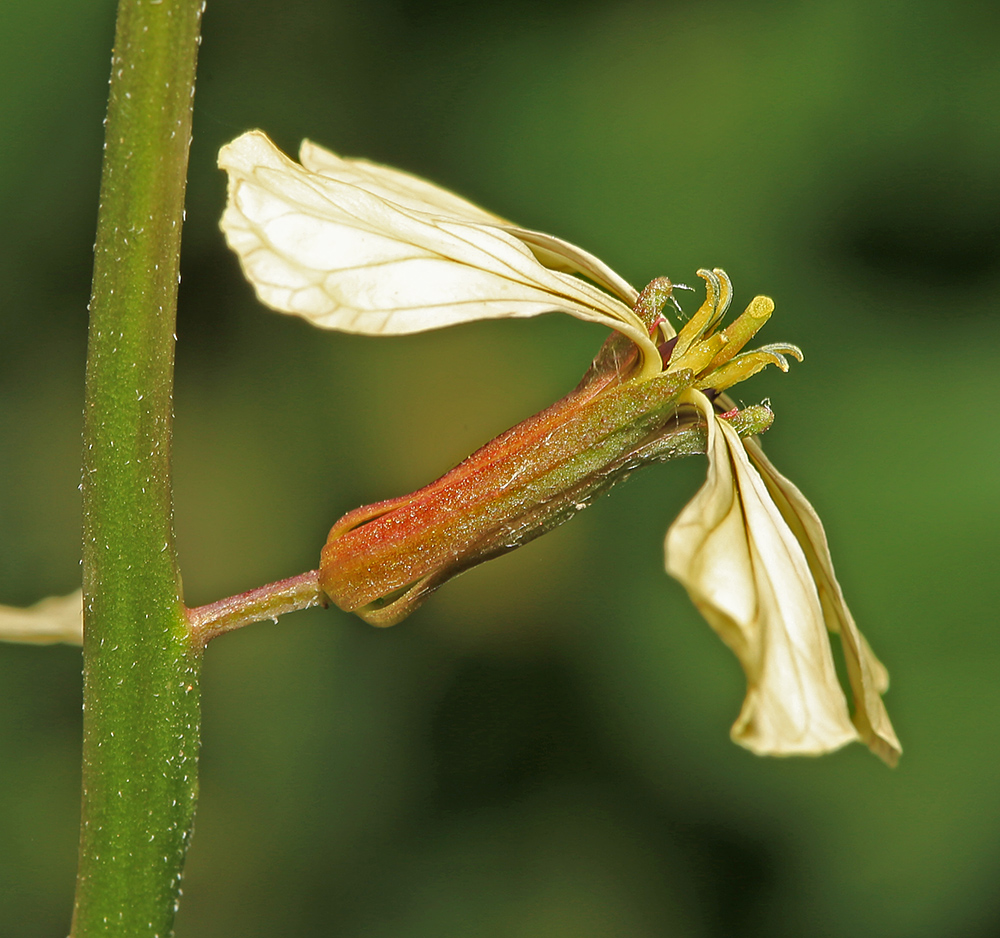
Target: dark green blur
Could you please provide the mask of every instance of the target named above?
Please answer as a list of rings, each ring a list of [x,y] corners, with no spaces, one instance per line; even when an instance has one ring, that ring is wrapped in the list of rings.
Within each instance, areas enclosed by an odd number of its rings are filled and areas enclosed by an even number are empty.
[[[992,569],[1000,546],[1000,437],[992,417],[1000,355],[1000,12],[987,2],[494,3],[210,1],[204,22],[180,292],[175,447],[177,534],[188,602],[203,603],[314,567],[328,528],[346,509],[419,488],[494,435],[569,391],[604,338],[601,328],[565,319],[488,323],[391,341],[323,333],[258,306],[216,228],[225,186],[213,160],[220,144],[256,125],[293,153],[300,137],[419,172],[522,224],[554,233],[590,249],[638,286],[661,274],[692,282],[696,267],[725,267],[741,310],[757,292],[778,304],[760,340],[797,342],[807,357],[786,376],[771,370],[740,386],[741,404],[770,397],[777,418],[764,443],[776,464],[806,492],[825,521],[843,587],[860,626],[893,675],[886,701],[906,752],[892,772],[858,745],[824,760],[758,760],[727,740],[744,692],[740,667],[662,571],[662,536],[705,472],[697,458],[644,470],[565,527],[448,585],[400,627],[379,631],[335,610],[305,612],[218,639],[204,662],[202,796],[177,928],[180,938],[334,935],[361,938],[659,938],[663,936],[839,936],[986,938],[1000,933],[1000,628],[1000,582]],[[45,0],[2,5],[0,405],[0,602],[24,603],[78,586],[80,439],[86,314],[114,4]],[[79,812],[80,658],[77,649],[0,646],[0,937],[65,935],[71,910]]]

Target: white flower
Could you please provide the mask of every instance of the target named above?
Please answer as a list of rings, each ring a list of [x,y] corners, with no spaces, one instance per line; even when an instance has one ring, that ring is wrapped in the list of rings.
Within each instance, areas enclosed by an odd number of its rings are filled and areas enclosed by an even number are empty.
[[[82,645],[83,633],[83,610],[82,589],[68,595],[48,597],[27,608],[0,606],[0,640],[39,644],[50,644],[60,642]]]
[[[755,443],[750,445],[764,477],[752,465],[743,441],[700,391],[692,391],[692,402],[702,410],[708,425],[708,476],[704,485],[672,525],[666,539],[667,570],[685,586],[698,609],[740,660],[748,681],[747,697],[732,731],[733,740],[759,754],[819,754],[861,738],[889,764],[894,764],[901,750],[879,695],[887,688],[888,676],[857,630],[834,576],[820,519],[798,490],[774,470]],[[855,716],[852,724],[833,663],[828,631],[840,632],[855,697]]]
[[[263,133],[252,130],[221,149],[218,163],[229,175],[229,201],[220,225],[262,302],[276,310],[299,315],[322,327],[367,334],[404,334],[487,318],[528,317],[557,310],[619,330],[643,348],[650,372],[658,370],[658,355],[646,329],[632,309],[638,295],[634,288],[592,255],[549,235],[518,228],[447,191],[403,172],[360,160],[346,160],[305,140],[301,147],[302,166],[285,157]],[[572,274],[583,273],[615,296]]]
[[[858,631],[835,578],[821,522],[801,493],[772,467],[753,438],[744,441],[712,405],[719,392],[772,363],[787,371],[787,354],[802,359],[795,346],[774,345],[747,352],[741,350],[772,313],[773,302],[760,296],[726,330],[717,329],[731,297],[731,285],[722,270],[698,271],[708,284],[708,299],[678,334],[645,299],[670,293],[648,289],[641,295],[594,256],[553,236],[521,229],[430,183],[388,167],[339,157],[307,141],[302,144],[300,166],[283,155],[262,132],[253,130],[221,149],[219,163],[229,174],[229,203],[220,224],[261,300],[272,308],[301,316],[322,327],[372,334],[401,334],[486,318],[531,316],[554,310],[606,325],[630,339],[641,352],[641,366],[621,375],[621,381],[645,381],[664,370],[692,378],[681,400],[699,409],[707,425],[708,480],[667,533],[667,570],[684,584],[702,614],[738,656],[747,676],[748,693],[732,734],[736,741],[759,754],[819,754],[859,738],[891,765],[901,750],[881,700],[889,677]],[[839,633],[854,697],[853,718],[837,678],[828,632]]]

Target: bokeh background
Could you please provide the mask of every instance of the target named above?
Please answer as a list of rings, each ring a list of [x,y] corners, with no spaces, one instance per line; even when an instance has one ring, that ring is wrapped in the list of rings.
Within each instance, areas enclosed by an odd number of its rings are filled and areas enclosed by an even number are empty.
[[[763,291],[778,302],[766,339],[801,343],[807,362],[740,387],[746,403],[770,396],[778,418],[765,443],[773,459],[811,498],[825,520],[842,582],[857,619],[894,678],[887,701],[906,753],[894,772],[857,745],[823,760],[758,760],[727,740],[744,692],[739,666],[662,571],[662,535],[705,473],[701,459],[644,470],[565,527],[448,585],[402,626],[380,632],[334,609],[301,614],[221,638],[206,655],[201,802],[177,928],[180,938],[334,935],[369,938],[687,936],[1000,936],[1000,576],[1000,436],[995,419],[1000,336],[1000,15],[995,4],[970,0],[779,0],[494,2],[209,0],[200,62],[178,329],[175,456],[177,531],[188,602],[199,604],[313,567],[328,526],[346,509],[424,485],[481,443],[571,389],[604,336],[599,328],[560,318],[474,325],[410,338],[370,339],[326,333],[259,308],[217,230],[225,183],[213,162],[218,146],[248,128],[263,127],[290,153],[302,137],[424,174],[521,223],[579,242],[640,286],[660,273],[691,281],[698,266],[725,266],[742,302]],[[79,450],[86,312],[113,10],[110,0],[40,0],[0,5],[0,238],[0,602],[28,603],[79,583]],[[80,662],[78,649],[1,646],[0,651],[0,936],[63,936],[70,918],[79,806]]]

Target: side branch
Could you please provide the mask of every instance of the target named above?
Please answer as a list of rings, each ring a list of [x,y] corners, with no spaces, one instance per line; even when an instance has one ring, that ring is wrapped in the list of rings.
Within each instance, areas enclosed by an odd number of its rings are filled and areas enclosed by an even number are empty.
[[[202,606],[188,609],[187,614],[193,642],[201,648],[214,637],[250,624],[268,619],[275,620],[283,614],[316,606],[327,606],[329,601],[318,583],[319,570],[312,570],[305,573],[270,584]]]

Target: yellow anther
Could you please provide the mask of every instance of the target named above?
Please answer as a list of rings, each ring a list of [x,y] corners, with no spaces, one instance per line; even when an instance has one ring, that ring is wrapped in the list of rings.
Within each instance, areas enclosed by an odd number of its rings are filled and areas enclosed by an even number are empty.
[[[758,349],[739,355],[721,368],[707,372],[695,386],[699,388],[712,388],[716,390],[724,390],[752,376],[770,364],[774,364],[785,373],[789,370],[789,364],[783,353],[787,353],[801,361],[802,355],[796,346],[782,345]]]
[[[711,368],[719,368],[735,357],[771,316],[774,309],[774,303],[769,297],[757,296],[751,301],[746,310],[723,331],[729,341],[712,364]]]
[[[684,355],[689,348],[716,325],[727,310],[732,294],[731,282],[725,272],[720,269],[712,270],[700,269],[696,273],[707,282],[706,300],[679,333],[674,355]]]
[[[695,343],[681,357],[672,356],[668,372],[672,372],[682,369],[689,369],[696,374],[703,372],[719,354],[728,341],[723,333],[717,333]]]

